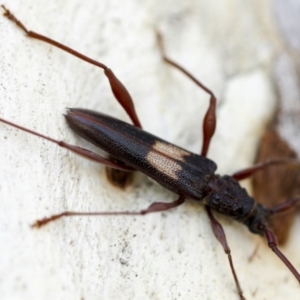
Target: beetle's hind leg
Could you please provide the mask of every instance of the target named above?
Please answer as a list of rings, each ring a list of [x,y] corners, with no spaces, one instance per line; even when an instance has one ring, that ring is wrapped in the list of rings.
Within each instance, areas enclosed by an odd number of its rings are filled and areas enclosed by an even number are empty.
[[[108,167],[128,172],[130,171],[134,171],[135,169],[131,167],[124,164],[119,164],[118,162],[114,162],[114,161],[103,157],[87,149],[74,145],[66,143],[67,142],[57,140],[45,135],[22,126],[16,124],[6,120],[2,118],[0,118],[0,122],[1,122],[10,126],[26,132],[56,144],[60,147],[64,148],[74,153],[92,161],[102,164]]]
[[[209,145],[215,131],[216,125],[216,106],[217,100],[215,96],[212,91],[203,84],[195,77],[188,71],[177,63],[172,60],[166,55],[163,43],[163,39],[161,33],[158,31],[156,31],[157,39],[159,47],[163,60],[168,64],[176,68],[190,79],[199,87],[203,90],[210,95],[210,101],[209,106],[205,115],[203,122],[203,141],[201,153],[202,156],[206,156],[208,151]]]
[[[108,79],[112,91],[116,99],[120,104],[126,112],[132,121],[135,126],[141,128],[141,124],[137,116],[132,98],[126,88],[113,72],[113,71],[104,64],[88,57],[54,40],[33,31],[27,29],[24,24],[20,21],[3,5],[0,5],[4,11],[4,16],[14,23],[29,37],[44,42],[60,49],[76,57],[100,68],[104,70],[104,73]]]
[[[51,216],[40,220],[37,220],[32,226],[32,227],[37,228],[39,228],[51,222],[59,219],[64,217],[85,216],[120,216],[131,215],[129,216],[136,215],[145,215],[149,213],[162,212],[176,207],[179,206],[185,202],[185,199],[181,197],[180,196],[177,200],[169,203],[163,202],[155,202],[151,204],[148,208],[137,212],[122,211],[116,212],[118,211],[112,212],[84,212],[66,211],[62,213],[54,215]]]

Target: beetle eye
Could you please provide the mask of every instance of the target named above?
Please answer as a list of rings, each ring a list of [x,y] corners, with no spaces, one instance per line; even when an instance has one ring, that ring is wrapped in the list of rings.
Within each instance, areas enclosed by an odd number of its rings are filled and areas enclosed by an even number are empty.
[[[257,234],[264,235],[264,233],[261,229],[261,225],[264,224],[264,223],[261,217],[255,217],[252,221],[251,223],[250,221],[249,227],[250,231]]]

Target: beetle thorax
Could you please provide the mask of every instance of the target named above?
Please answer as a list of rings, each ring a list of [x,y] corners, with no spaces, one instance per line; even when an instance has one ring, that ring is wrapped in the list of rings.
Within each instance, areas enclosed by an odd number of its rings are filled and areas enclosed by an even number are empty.
[[[205,204],[222,214],[230,216],[238,221],[243,222],[251,215],[253,211],[256,206],[255,201],[252,197],[250,197],[245,189],[241,187],[239,183],[230,176],[222,176],[216,175],[212,177],[208,184],[207,195],[204,200]]]

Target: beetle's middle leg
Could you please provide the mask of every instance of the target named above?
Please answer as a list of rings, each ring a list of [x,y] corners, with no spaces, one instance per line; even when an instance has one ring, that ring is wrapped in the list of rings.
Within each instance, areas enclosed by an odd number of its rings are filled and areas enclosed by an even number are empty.
[[[174,201],[169,203],[163,202],[156,202],[152,203],[149,207],[143,210],[135,212],[126,211],[112,212],[84,212],[66,211],[62,213],[54,215],[51,216],[40,220],[37,220],[32,226],[32,227],[39,228],[49,223],[50,222],[57,220],[63,217],[82,216],[111,216],[140,215],[144,215],[149,213],[162,212],[176,207],[179,206],[185,202],[184,198],[180,196],[177,200]]]

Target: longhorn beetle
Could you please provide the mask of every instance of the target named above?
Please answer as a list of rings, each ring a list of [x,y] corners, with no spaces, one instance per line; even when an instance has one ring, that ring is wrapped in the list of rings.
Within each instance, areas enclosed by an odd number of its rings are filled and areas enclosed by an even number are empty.
[[[245,299],[235,271],[231,255],[222,226],[214,217],[212,209],[246,225],[252,233],[265,235],[269,246],[293,274],[300,284],[300,274],[278,248],[276,236],[269,228],[267,222],[270,216],[294,208],[300,201],[300,197],[290,199],[272,208],[268,208],[255,202],[240,185],[238,181],[246,178],[260,170],[273,165],[298,163],[293,160],[287,159],[275,159],[263,162],[235,173],[231,176],[226,175],[222,176],[214,173],[217,167],[215,163],[206,157],[211,139],[214,133],[216,125],[216,98],[212,91],[205,86],[186,70],[166,56],[163,46],[161,34],[157,33],[158,42],[163,59],[167,63],[183,73],[210,96],[210,103],[203,122],[203,142],[201,155],[195,154],[176,146],[142,130],[141,124],[135,110],[133,102],[128,91],[110,69],[105,65],[89,58],[49,38],[28,30],[6,7],[2,5],[6,17],[13,22],[29,37],[46,42],[104,70],[116,99],[126,111],[134,126],[107,115],[86,109],[74,108],[68,109],[65,118],[71,129],[83,138],[107,152],[115,160],[105,158],[86,149],[65,143],[0,118],[1,122],[32,134],[56,144],[86,158],[109,167],[124,171],[140,171],[153,179],[161,185],[178,195],[178,199],[170,203],[160,202],[154,202],[146,209],[136,212],[123,211],[119,212],[81,212],[67,211],[36,221],[32,226],[37,228],[60,218],[73,216],[134,215],[144,215],[150,213],[165,211],[183,204],[188,199],[202,202],[205,206],[214,234],[223,247],[228,259],[240,299]]]

